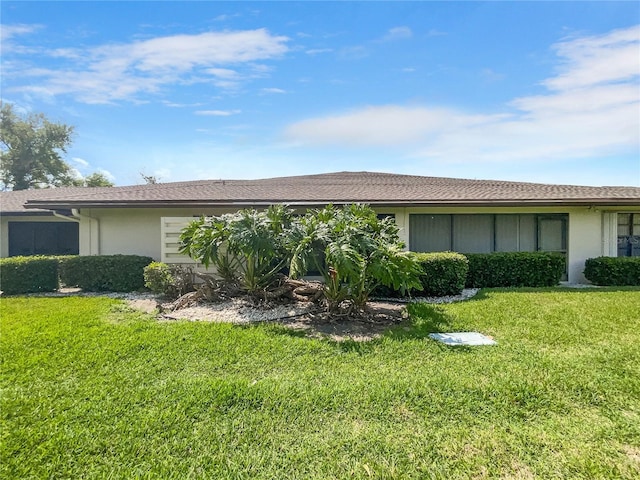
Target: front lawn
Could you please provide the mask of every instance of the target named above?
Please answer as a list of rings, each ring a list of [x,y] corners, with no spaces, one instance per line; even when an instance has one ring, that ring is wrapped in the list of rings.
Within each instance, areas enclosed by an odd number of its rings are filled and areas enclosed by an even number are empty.
[[[104,298],[2,298],[1,303],[1,426],[0,477],[10,479],[47,478],[249,478],[280,479],[379,478],[638,478],[640,474],[640,289],[506,291],[486,290],[470,301],[442,306],[412,305],[412,323],[371,342],[361,343],[311,339],[276,325],[239,326],[187,321],[163,322],[127,309],[121,301]],[[495,337],[498,346],[447,348],[427,338],[428,332],[475,330]]]

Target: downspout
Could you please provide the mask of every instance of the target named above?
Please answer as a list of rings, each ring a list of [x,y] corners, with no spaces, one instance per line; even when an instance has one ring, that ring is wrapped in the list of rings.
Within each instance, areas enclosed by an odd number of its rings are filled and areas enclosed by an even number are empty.
[[[83,219],[88,222],[89,236],[89,255],[100,255],[100,242],[99,227],[99,223],[98,219],[80,213],[79,209],[71,209],[72,216],[76,218],[79,223]],[[93,223],[91,222],[95,222],[96,228],[95,249],[96,251],[94,253],[93,245],[94,241],[93,234]]]

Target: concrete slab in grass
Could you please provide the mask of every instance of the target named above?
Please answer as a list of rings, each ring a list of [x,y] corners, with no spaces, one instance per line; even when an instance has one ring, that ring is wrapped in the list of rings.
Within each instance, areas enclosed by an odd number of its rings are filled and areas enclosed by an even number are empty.
[[[433,333],[429,334],[429,337],[435,340],[450,346],[470,346],[493,345],[498,344],[493,339],[478,332],[454,332],[452,333]]]

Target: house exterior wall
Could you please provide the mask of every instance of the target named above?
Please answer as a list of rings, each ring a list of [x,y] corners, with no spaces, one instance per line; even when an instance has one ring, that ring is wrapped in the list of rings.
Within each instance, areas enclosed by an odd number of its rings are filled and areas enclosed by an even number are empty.
[[[569,281],[573,283],[586,283],[587,281],[583,274],[585,259],[601,256],[609,256],[604,247],[604,233],[606,230],[604,227],[604,217],[600,211],[584,209],[585,208],[570,212],[568,226],[568,238],[567,245],[568,249],[567,264],[569,276]]]
[[[133,254],[149,256],[157,260],[161,260],[161,218],[166,217],[179,217],[196,218],[202,215],[215,215],[235,211],[231,209],[161,209],[147,208],[141,209],[124,208],[120,209],[83,209],[79,211],[81,220],[80,225],[80,255],[96,255]]]
[[[80,255],[111,254],[133,254],[146,255],[155,259],[176,262],[175,221],[172,228],[163,225],[163,219],[181,217],[186,221],[204,215],[217,215],[234,211],[233,209],[212,209],[154,208],[137,209],[124,208],[120,209],[81,209],[80,248]],[[400,238],[409,246],[409,215],[433,213],[448,214],[568,214],[567,241],[568,281],[574,283],[586,282],[583,273],[585,259],[603,255],[616,257],[616,211],[624,211],[630,209],[610,207],[604,209],[581,207],[381,207],[375,209],[381,214],[393,214],[400,229]],[[167,241],[172,244],[168,250],[165,240],[167,232],[172,232],[172,237]],[[171,256],[167,257],[167,252],[173,252]]]

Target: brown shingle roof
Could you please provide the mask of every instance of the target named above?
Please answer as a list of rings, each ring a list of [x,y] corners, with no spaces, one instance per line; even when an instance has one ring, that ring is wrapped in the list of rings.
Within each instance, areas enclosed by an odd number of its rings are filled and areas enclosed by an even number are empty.
[[[31,208],[27,211],[23,205],[29,200],[53,199],[68,196],[82,192],[87,189],[80,187],[63,187],[57,188],[38,189],[14,191],[4,191],[0,192],[0,214],[8,215],[9,214],[52,215],[49,210]]]
[[[76,189],[45,196],[39,191],[37,197],[29,197],[28,208],[131,207],[158,206],[188,206],[261,205],[275,203],[285,203],[293,205],[317,205],[329,203],[348,203],[359,202],[383,205],[556,205],[627,204],[640,205],[640,187],[597,187],[431,177],[367,172],[339,172],[335,173],[251,180],[207,180],[121,187]]]

